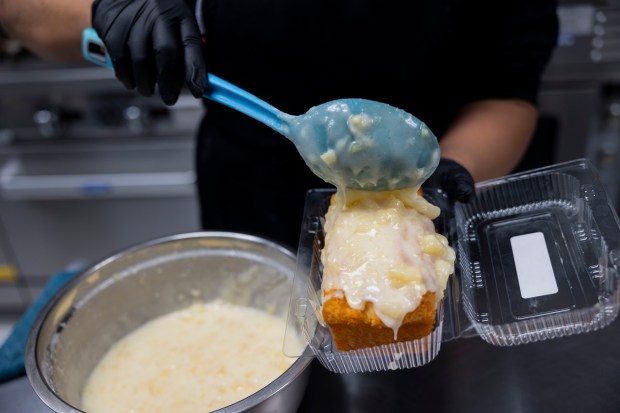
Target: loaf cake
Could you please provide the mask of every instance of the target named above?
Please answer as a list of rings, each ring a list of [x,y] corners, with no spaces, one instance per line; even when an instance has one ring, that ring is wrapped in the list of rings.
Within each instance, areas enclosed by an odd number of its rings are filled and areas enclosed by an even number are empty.
[[[346,190],[346,193],[339,191],[333,196],[324,223],[325,243],[320,255],[323,266],[322,291],[322,318],[329,328],[338,351],[345,351],[422,338],[430,334],[435,324],[437,306],[442,297],[448,278],[454,269],[455,253],[444,236],[436,232],[432,220],[439,215],[440,209],[425,200],[415,187],[401,190],[380,192]]]

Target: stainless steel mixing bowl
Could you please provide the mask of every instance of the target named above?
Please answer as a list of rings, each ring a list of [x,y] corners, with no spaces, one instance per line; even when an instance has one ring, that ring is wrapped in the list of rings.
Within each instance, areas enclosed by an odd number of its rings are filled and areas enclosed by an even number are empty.
[[[101,262],[75,278],[56,293],[37,318],[30,333],[26,349],[26,371],[33,388],[45,404],[58,413],[79,412],[82,389],[94,367],[112,345],[127,334],[151,319],[190,305],[197,300],[204,301],[222,298],[234,303],[272,311],[283,316],[288,312],[291,285],[296,268],[295,255],[286,248],[264,239],[237,233],[217,232],[200,232],[173,236],[151,241],[121,252]],[[308,366],[312,358],[310,349],[306,348],[304,356],[297,359],[292,366],[273,382],[254,394],[221,410],[228,412],[291,412],[296,410],[304,393],[309,373]]]

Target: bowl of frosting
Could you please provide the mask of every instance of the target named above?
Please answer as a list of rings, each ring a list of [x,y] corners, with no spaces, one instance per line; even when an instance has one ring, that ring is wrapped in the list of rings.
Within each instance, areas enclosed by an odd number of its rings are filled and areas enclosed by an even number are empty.
[[[26,349],[26,370],[35,392],[55,412],[167,412],[224,411],[228,412],[295,411],[303,397],[312,356],[287,320],[291,287],[296,268],[295,255],[288,249],[265,239],[238,233],[220,232],[199,232],[156,239],[122,251],[83,272],[66,285],[50,300],[33,325]]]

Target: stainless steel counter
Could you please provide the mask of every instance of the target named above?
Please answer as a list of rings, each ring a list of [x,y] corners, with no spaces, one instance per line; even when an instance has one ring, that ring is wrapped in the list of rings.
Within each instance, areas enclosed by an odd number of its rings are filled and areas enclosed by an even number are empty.
[[[617,320],[603,330],[591,333],[514,347],[494,347],[477,338],[452,341],[443,345],[438,357],[429,364],[418,369],[353,375],[340,375],[328,372],[316,362],[312,365],[310,381],[298,413],[321,412],[406,412],[417,411],[477,413],[574,412],[620,413],[620,324]],[[0,385],[0,413],[47,413],[51,411],[38,400],[27,379],[23,377]]]

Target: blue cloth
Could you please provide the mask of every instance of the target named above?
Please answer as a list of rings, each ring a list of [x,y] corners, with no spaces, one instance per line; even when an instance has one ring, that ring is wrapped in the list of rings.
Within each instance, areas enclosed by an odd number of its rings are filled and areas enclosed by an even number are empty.
[[[41,293],[29,307],[18,322],[15,325],[9,336],[0,348],[0,383],[1,383],[25,374],[24,357],[26,342],[32,326],[39,313],[51,297],[67,282],[79,272],[77,271],[64,271],[55,275],[50,279]]]

